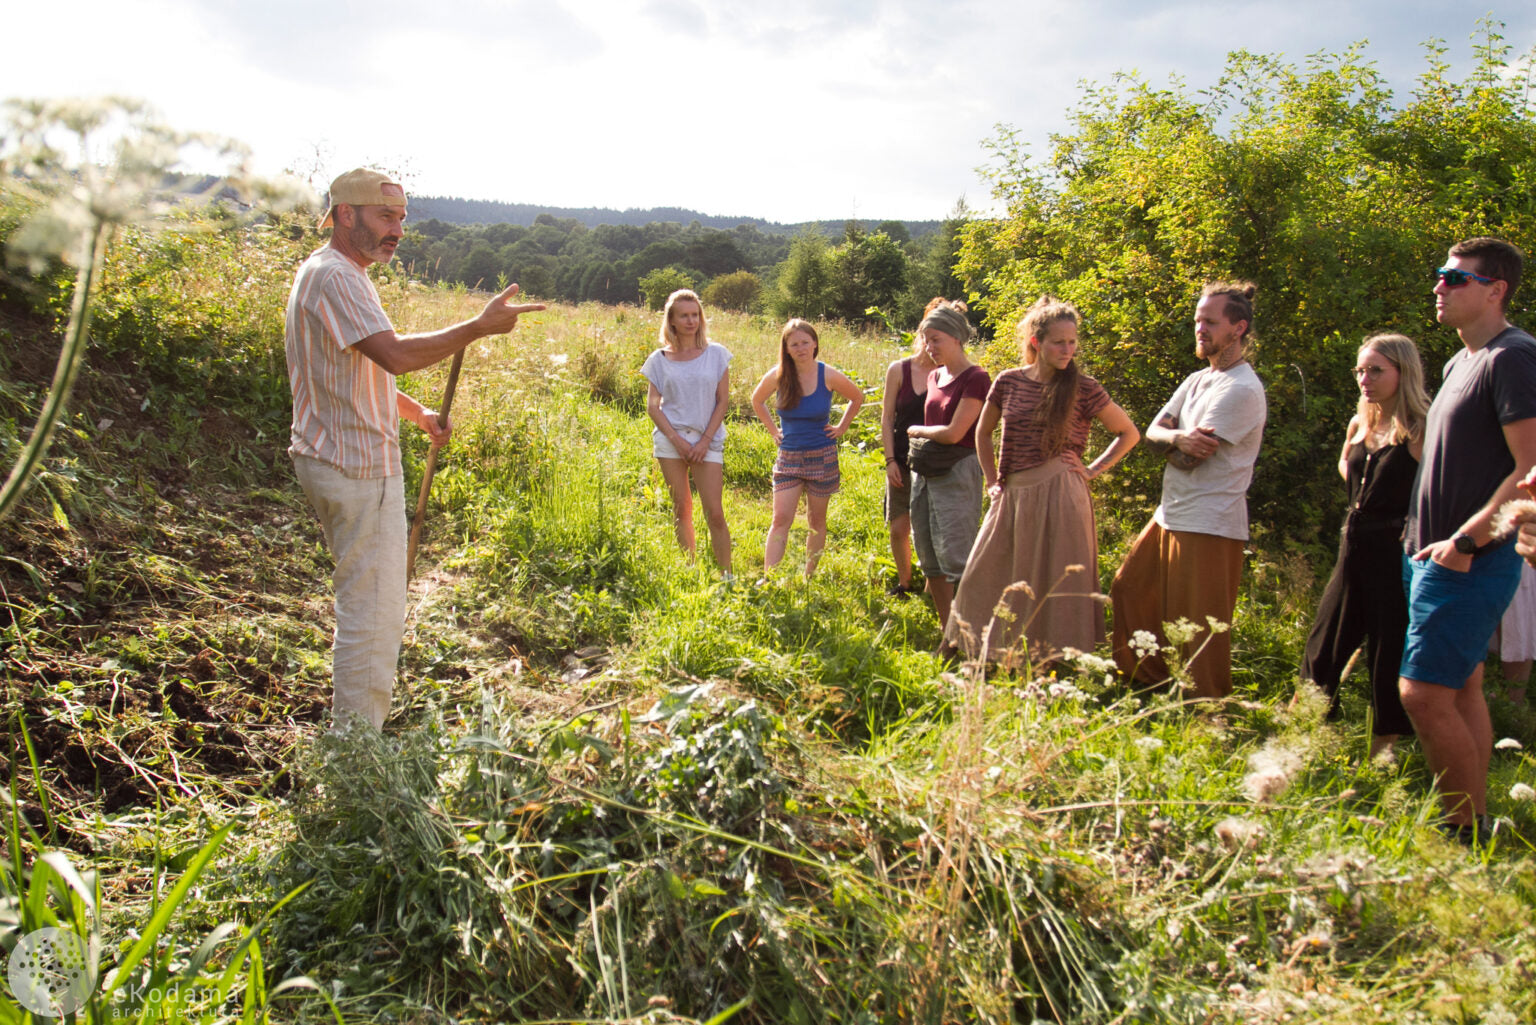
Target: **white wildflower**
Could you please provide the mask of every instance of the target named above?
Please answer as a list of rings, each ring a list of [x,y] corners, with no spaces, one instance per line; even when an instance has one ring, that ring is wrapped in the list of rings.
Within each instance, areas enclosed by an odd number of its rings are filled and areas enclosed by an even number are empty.
[[[1333,946],[1332,928],[1330,920],[1322,919],[1313,925],[1312,929],[1297,939],[1292,949],[1297,952],[1317,952],[1328,949]]]
[[[1517,782],[1510,788],[1509,795],[1513,800],[1526,802],[1536,800],[1536,790],[1529,785],[1522,782]]]
[[[1137,748],[1148,753],[1156,751],[1160,749],[1164,746],[1164,742],[1161,738],[1147,736],[1138,738],[1134,743]]]
[[[1063,649],[1062,654],[1063,658],[1074,663],[1080,669],[1093,672],[1112,674],[1116,668],[1115,663],[1110,659],[1073,648],[1068,647]]]
[[[1481,1021],[1483,1025],[1518,1025],[1518,1018],[1501,1002],[1495,1002],[1484,1009]]]
[[[547,356],[550,363],[556,366],[562,366],[566,364],[569,358],[567,354],[563,353],[552,353]]]
[[[1081,699],[1086,695],[1070,681],[1051,678],[1047,686],[1047,692],[1052,700],[1074,700]]]
[[[1176,647],[1182,646],[1194,640],[1201,631],[1198,626],[1185,617],[1180,617],[1176,622],[1164,623],[1164,633],[1170,644]]]
[[[1496,750],[1522,750],[1523,746],[1521,742],[1513,738],[1507,737],[1499,740],[1494,746]]]
[[[1130,645],[1139,658],[1144,658],[1156,653],[1159,648],[1159,642],[1154,634],[1145,630],[1135,630],[1130,640]]]

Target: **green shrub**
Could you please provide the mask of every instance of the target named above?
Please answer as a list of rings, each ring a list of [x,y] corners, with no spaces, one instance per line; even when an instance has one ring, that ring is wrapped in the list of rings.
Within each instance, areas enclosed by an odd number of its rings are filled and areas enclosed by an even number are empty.
[[[719,276],[711,280],[702,293],[700,298],[709,306],[743,312],[755,312],[758,307],[762,289],[761,282],[757,275],[749,271],[742,270]]]
[[[675,265],[654,270],[642,276],[638,283],[648,308],[654,311],[662,310],[669,295],[680,289],[691,289],[695,287],[695,276],[689,271]]]

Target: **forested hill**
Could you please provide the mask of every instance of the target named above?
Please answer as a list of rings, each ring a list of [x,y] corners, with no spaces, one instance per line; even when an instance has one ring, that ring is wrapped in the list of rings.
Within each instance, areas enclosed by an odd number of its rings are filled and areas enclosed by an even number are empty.
[[[605,225],[624,225],[643,226],[650,223],[669,222],[686,225],[696,222],[703,228],[730,229],[743,224],[751,225],[769,234],[792,235],[808,228],[817,228],[831,237],[840,237],[847,220],[812,221],[787,224],[749,216],[714,216],[683,208],[665,207],[618,210],[610,208],[571,208],[448,197],[412,195],[410,199],[412,220],[435,219],[455,225],[510,224],[532,227],[540,215],[547,214],[562,220],[574,220],[589,228]],[[940,220],[902,221],[912,237],[928,234],[940,227]],[[869,220],[859,222],[866,230],[873,230],[880,221]]]

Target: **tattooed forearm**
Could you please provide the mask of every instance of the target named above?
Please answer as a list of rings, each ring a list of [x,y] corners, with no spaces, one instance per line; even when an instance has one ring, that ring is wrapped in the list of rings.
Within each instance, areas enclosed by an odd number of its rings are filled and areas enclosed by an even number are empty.
[[[1191,455],[1176,446],[1174,432],[1178,429],[1176,420],[1170,416],[1164,416],[1154,424],[1150,425],[1143,441],[1144,446],[1167,460],[1171,465],[1184,470],[1192,470],[1203,462],[1202,457]]]
[[[1156,454],[1166,458],[1170,452],[1177,452],[1171,432],[1177,428],[1177,422],[1170,416],[1164,416],[1149,426],[1143,438],[1142,445]]]
[[[1170,445],[1165,455],[1167,462],[1176,467],[1185,470],[1192,470],[1201,464],[1204,460]]]

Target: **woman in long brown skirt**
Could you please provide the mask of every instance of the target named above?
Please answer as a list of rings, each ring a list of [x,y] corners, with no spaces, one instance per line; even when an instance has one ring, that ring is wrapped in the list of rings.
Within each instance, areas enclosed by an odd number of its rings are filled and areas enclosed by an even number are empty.
[[[1067,647],[1090,652],[1104,637],[1104,612],[1098,597],[1097,540],[1087,483],[1116,464],[1140,440],[1137,428],[1097,381],[1080,372],[1075,361],[1080,316],[1073,305],[1044,296],[1029,309],[1018,328],[1023,366],[1001,372],[993,383],[976,428],[976,445],[991,504],[964,571],[944,639],[973,659],[1015,664],[1025,652],[1036,668],[1058,658]],[[1113,442],[1089,464],[1083,463],[1090,428],[1095,419],[1115,436]],[[1001,422],[1001,442],[994,458],[992,434]]]

